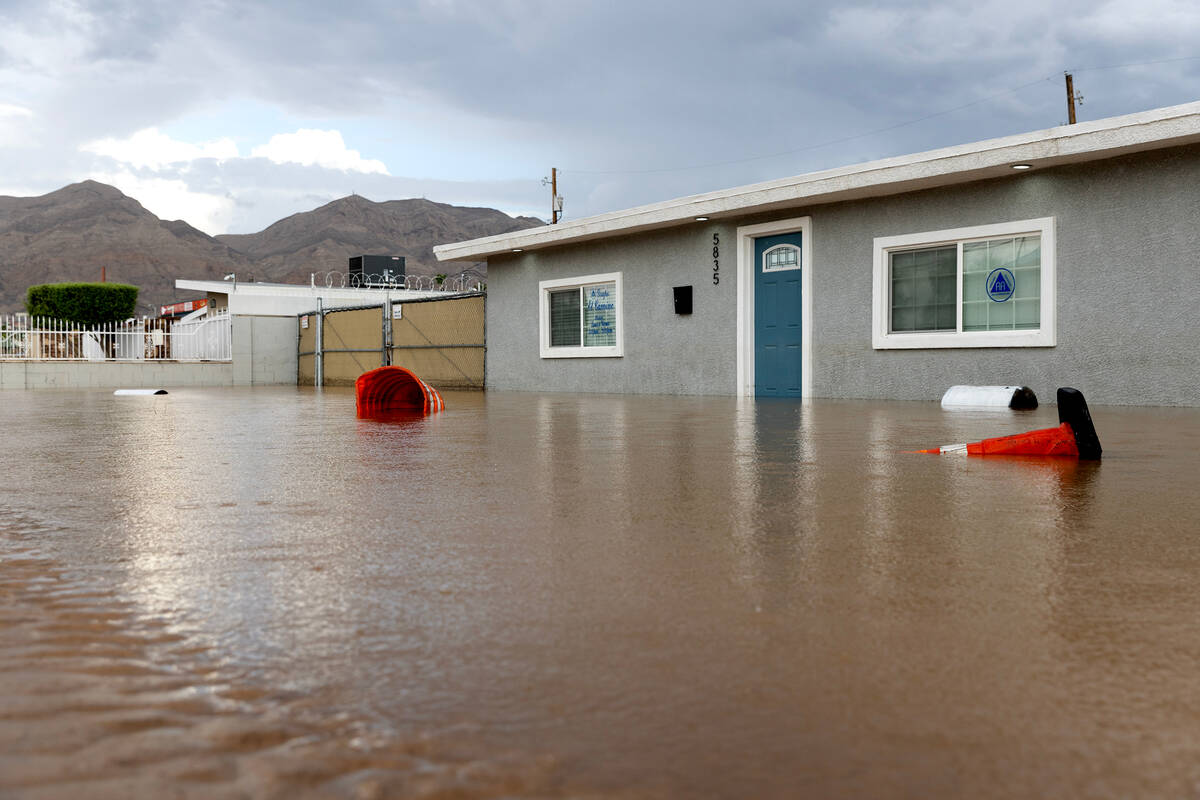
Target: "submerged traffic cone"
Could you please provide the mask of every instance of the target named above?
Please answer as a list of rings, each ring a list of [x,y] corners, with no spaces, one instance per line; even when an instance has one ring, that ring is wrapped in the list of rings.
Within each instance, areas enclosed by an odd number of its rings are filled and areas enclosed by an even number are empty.
[[[431,414],[444,410],[445,405],[439,392],[409,370],[398,366],[385,366],[364,373],[356,379],[356,407],[359,416],[370,416],[380,412],[401,411]]]
[[[1064,387],[1057,390],[1060,425],[1057,427],[1008,436],[985,439],[979,442],[949,445],[915,452],[939,454],[961,452],[971,455],[1020,455],[1043,456],[1071,456],[1083,459],[1100,459],[1102,451],[1088,408],[1082,394],[1074,388]]]

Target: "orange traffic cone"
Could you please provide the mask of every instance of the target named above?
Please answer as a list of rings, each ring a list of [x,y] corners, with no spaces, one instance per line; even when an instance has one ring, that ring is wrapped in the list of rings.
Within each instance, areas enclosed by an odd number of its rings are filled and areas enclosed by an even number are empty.
[[[356,406],[359,417],[371,416],[379,412],[394,411],[415,412],[428,415],[444,410],[445,405],[440,393],[409,370],[398,366],[385,366],[364,373],[356,379]]]
[[[946,445],[938,448],[915,451],[921,453],[943,454],[960,452],[972,455],[1072,456],[1084,459],[1097,459],[1101,457],[1102,450],[1084,398],[1078,390],[1066,387],[1057,390],[1060,423],[1058,427],[1002,437],[991,438],[972,443]]]

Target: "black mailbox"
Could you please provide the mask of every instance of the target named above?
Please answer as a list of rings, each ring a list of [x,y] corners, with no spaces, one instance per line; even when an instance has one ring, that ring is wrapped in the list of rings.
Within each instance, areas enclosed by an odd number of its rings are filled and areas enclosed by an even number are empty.
[[[674,299],[674,309],[676,314],[691,314],[693,309],[692,285],[673,287]]]

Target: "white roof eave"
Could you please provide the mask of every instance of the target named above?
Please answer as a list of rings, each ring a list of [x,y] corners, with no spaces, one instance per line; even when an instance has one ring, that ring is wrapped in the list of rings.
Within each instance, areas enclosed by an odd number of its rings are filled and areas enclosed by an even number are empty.
[[[219,294],[237,294],[245,296],[280,297],[308,296],[371,300],[387,295],[407,298],[447,296],[451,293],[438,290],[416,290],[395,288],[337,287],[314,286],[299,284],[287,284],[236,282],[216,280],[175,279],[176,289]]]
[[[698,216],[714,218],[745,215],[782,208],[876,197],[984,179],[1025,174],[1012,171],[1012,164],[1029,163],[1036,169],[1114,157],[1118,155],[1200,142],[1200,101],[1187,104],[956,146],[670,200],[568,222],[434,247],[438,261],[477,260],[518,250],[530,250],[688,223]]]

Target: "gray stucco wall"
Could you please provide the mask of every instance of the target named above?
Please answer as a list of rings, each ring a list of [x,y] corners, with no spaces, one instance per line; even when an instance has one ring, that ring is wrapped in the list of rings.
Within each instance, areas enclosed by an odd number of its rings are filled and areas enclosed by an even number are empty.
[[[487,385],[489,389],[685,394],[732,394],[734,387],[733,360],[735,344],[736,282],[732,260],[727,268],[722,264],[720,285],[711,283],[711,238],[718,229],[733,257],[733,228],[718,226],[666,230],[627,239],[600,240],[586,245],[489,260],[487,315]],[[624,357],[617,358],[541,359],[538,344],[538,281],[618,271],[623,272]],[[673,286],[693,285],[694,312],[687,316],[674,314]]]
[[[207,362],[193,363],[168,361],[124,362],[0,361],[0,389],[111,388],[164,388],[192,386],[268,385],[276,384],[295,385],[297,381],[297,349],[298,323],[295,317],[260,317],[234,316],[233,321],[232,362]]]
[[[1195,230],[1200,219],[1200,147],[1187,147],[1013,176],[1009,178],[872,200],[789,209],[721,224],[707,223],[488,260],[488,384],[491,388],[558,391],[730,394],[736,390],[736,226],[804,215],[812,216],[813,396],[935,400],[952,384],[1022,384],[1031,386],[1043,400],[1052,400],[1057,386],[1074,385],[1094,403],[1200,406],[1200,330],[1193,284],[1200,272],[1200,247]],[[1049,216],[1056,218],[1057,346],[1047,348],[876,350],[871,346],[873,238]],[[538,281],[621,270],[624,274],[625,357],[617,359],[540,359],[538,347]],[[696,310],[689,318],[672,313],[671,286],[693,284]],[[722,236],[722,282],[711,286],[711,241],[714,231]]]
[[[233,316],[232,348],[233,364],[233,381],[235,385],[255,385],[296,384],[298,373],[298,348],[299,324],[296,317],[239,316]]]

